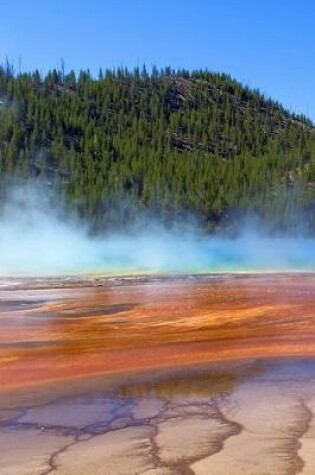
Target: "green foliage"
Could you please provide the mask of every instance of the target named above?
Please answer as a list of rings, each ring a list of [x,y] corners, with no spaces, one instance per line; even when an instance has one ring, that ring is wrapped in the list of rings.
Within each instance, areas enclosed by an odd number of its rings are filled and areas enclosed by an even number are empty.
[[[307,216],[311,232],[315,230],[314,215],[315,180],[315,137],[313,125],[306,117],[291,114],[279,104],[265,97],[257,90],[251,90],[224,74],[217,74],[204,70],[189,72],[184,70],[174,71],[170,68],[159,70],[154,67],[150,75],[145,68],[130,71],[123,69],[99,71],[98,79],[93,78],[89,71],[81,71],[76,78],[76,73],[52,70],[44,78],[37,72],[15,75],[12,67],[7,64],[0,68],[0,172],[3,177],[8,173],[23,176],[40,175],[49,183],[62,183],[65,195],[81,214],[93,220],[96,227],[128,224],[147,209],[154,210],[156,216],[169,223],[189,212],[196,213],[208,229],[227,224],[231,209],[255,212],[272,227],[289,228],[292,213]],[[289,204],[294,196],[294,205]]]

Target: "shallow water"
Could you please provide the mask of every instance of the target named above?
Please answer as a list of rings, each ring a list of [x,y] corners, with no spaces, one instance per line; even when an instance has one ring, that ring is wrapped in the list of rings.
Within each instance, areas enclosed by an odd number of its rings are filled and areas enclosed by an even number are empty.
[[[0,291],[0,475],[42,475],[52,473],[67,475],[181,474],[196,475],[286,475],[315,473],[315,281],[313,275],[278,275],[246,276],[195,277],[147,279],[46,279],[8,280]]]
[[[16,395],[16,400],[0,398],[0,449],[2,461],[0,473],[20,475],[52,473],[83,475],[87,473],[112,474],[168,473],[173,474],[270,474],[315,473],[315,425],[313,421],[315,410],[315,359],[277,359],[266,362],[262,360],[197,367],[184,370],[151,373],[109,380],[102,378],[92,379],[85,385],[52,387],[36,391],[36,397],[31,389]]]

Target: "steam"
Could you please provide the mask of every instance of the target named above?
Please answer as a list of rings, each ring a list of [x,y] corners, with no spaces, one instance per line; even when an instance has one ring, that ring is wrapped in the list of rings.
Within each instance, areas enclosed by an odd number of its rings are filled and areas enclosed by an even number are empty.
[[[0,216],[0,275],[61,275],[91,273],[113,274],[117,273],[166,272],[227,272],[250,271],[315,271],[315,240],[310,238],[274,238],[260,235],[253,229],[248,228],[238,237],[234,239],[219,235],[209,236],[197,228],[185,233],[178,230],[170,231],[154,222],[144,231],[127,235],[118,233],[100,236],[91,236],[87,227],[78,222],[74,217],[66,214],[62,206],[53,208],[46,191],[28,186],[14,188],[2,209]]]

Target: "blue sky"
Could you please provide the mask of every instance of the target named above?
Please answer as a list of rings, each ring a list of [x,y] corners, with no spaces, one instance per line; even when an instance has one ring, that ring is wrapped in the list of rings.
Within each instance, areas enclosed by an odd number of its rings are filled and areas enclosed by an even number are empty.
[[[280,101],[289,109],[306,114],[315,121],[315,0],[215,0],[114,0],[27,0],[0,0],[0,61],[7,57],[18,67],[19,61],[23,70],[38,69],[43,72],[60,64],[63,57],[66,70],[86,68],[97,74],[100,67],[147,65],[182,67],[189,69],[206,67],[211,70],[230,73],[234,77],[252,87],[257,87],[268,95]]]

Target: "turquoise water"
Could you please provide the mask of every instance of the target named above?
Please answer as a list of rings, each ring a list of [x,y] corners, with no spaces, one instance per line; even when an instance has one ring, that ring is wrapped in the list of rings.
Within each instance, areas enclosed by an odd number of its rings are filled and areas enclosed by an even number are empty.
[[[98,243],[99,248],[95,256],[94,266],[89,267],[92,271],[108,273],[123,272],[203,272],[243,272],[266,271],[315,271],[315,241],[311,239],[284,239],[260,238],[256,236],[249,236],[233,239],[214,237],[192,238],[185,238],[170,235],[159,237],[140,236],[136,238],[118,238]]]
[[[32,187],[26,188],[21,187],[13,191],[0,216],[0,275],[50,275],[91,273],[95,272],[105,274],[153,272],[173,273],[223,272],[286,271],[315,271],[315,239],[299,237],[293,238],[274,238],[263,236],[257,231],[253,233],[253,226],[246,229],[241,236],[233,239],[218,235],[206,235],[194,225],[188,223],[186,231],[170,230],[155,222],[150,223],[147,228],[138,233],[110,234],[94,237],[89,234],[88,227],[70,216],[66,216],[52,208],[44,192],[40,192]]]
[[[225,272],[288,271],[315,271],[315,243],[313,239],[284,238],[280,239],[264,238],[254,235],[231,239],[221,237],[182,237],[177,235],[165,234],[161,236],[145,234],[137,236],[115,236],[102,239],[95,239],[75,233],[59,234],[55,232],[51,234],[19,237],[0,248],[0,275],[30,274],[50,275],[67,274],[98,273],[107,274],[152,272],[173,273]]]
[[[311,239],[284,238],[280,239],[264,238],[254,235],[231,239],[221,237],[182,237],[177,235],[165,234],[161,236],[145,234],[137,236],[115,236],[102,239],[95,239],[79,234],[62,234],[55,233],[47,235],[39,235],[30,239],[21,237],[12,242],[5,248],[0,248],[0,274],[5,275],[38,275],[80,274],[89,273],[114,274],[123,273],[179,273],[240,272],[315,271],[315,241]]]

